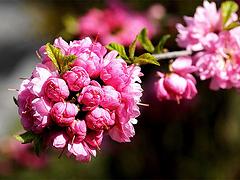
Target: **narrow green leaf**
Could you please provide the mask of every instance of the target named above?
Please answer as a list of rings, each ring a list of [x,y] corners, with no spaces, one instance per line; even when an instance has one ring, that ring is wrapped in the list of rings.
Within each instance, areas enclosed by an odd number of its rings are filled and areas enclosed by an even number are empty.
[[[63,56],[60,50],[49,43],[47,43],[46,46],[46,51],[49,58],[51,59],[53,63],[60,72],[61,70],[62,60]]]
[[[13,96],[13,100],[16,105],[19,106],[18,103],[18,99],[17,101],[16,97]]]
[[[33,142],[34,149],[34,153],[35,152],[37,156],[39,156],[41,151],[42,151],[43,147],[43,141],[42,137],[39,136],[35,138]]]
[[[132,59],[134,58],[135,51],[138,38],[138,35],[137,35],[133,42],[129,45],[129,58]]]
[[[140,56],[135,58],[134,60],[134,64],[142,65],[147,64],[153,64],[159,66],[161,65],[159,63],[156,59],[156,58],[149,53],[145,53],[141,55]]]
[[[143,47],[144,49],[151,53],[155,52],[154,51],[154,47],[152,43],[148,37],[147,34],[147,29],[145,28],[143,29],[142,29],[138,37],[138,39],[140,43]]]
[[[24,144],[29,143],[30,143],[36,138],[36,134],[34,134],[30,131],[28,131],[24,133],[19,135],[15,135],[15,138],[19,141]]]
[[[48,56],[52,61],[53,63],[61,74],[62,74],[68,70],[69,70],[70,66],[72,63],[77,57],[74,55],[70,55],[64,56],[61,51],[61,50],[55,47],[49,43],[47,43],[46,46],[46,51]]]
[[[155,49],[156,53],[162,53],[164,48],[164,46],[167,41],[171,36],[168,34],[167,35],[163,35],[160,40],[158,44]]]
[[[226,30],[230,30],[235,28],[239,26],[240,26],[240,22],[239,21],[235,21],[233,22],[224,28]]]
[[[129,59],[126,53],[124,46],[120,44],[116,43],[111,43],[105,47],[110,50],[116,50],[123,59],[128,60]]]
[[[238,11],[238,4],[233,1],[226,1],[222,3],[221,6],[222,19],[223,23],[223,27],[225,27],[225,25],[231,16],[233,12],[234,13]]]

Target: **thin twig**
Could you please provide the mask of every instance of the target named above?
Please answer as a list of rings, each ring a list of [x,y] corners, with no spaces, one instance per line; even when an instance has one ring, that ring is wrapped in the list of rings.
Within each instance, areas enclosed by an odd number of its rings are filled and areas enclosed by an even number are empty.
[[[192,53],[193,52],[188,50],[185,50],[181,51],[175,51],[159,54],[151,54],[158,60],[167,59],[178,58],[176,57],[191,55]]]

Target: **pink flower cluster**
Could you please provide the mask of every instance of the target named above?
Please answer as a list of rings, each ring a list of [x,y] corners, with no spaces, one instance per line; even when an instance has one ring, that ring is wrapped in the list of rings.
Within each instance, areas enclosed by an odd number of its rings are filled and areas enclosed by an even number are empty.
[[[112,5],[112,6],[103,10],[98,9],[94,8],[89,10],[86,14],[79,18],[78,25],[79,32],[81,37],[90,36],[95,36],[99,37],[99,40],[104,44],[108,44],[112,42],[120,43],[124,45],[128,45],[134,40],[136,36],[143,28],[147,28],[149,32],[149,36],[152,37],[156,32],[154,24],[150,22],[148,18],[143,14],[130,11],[121,6],[122,5],[117,6]]]
[[[240,28],[236,27],[230,30],[226,30],[225,27],[234,21],[238,20],[237,14],[233,13],[232,14],[225,24],[223,24],[222,15],[221,9],[217,10],[215,2],[208,3],[210,2],[204,0],[203,7],[198,7],[193,17],[185,17],[186,27],[180,24],[176,25],[179,33],[177,39],[177,41],[180,47],[183,47],[193,51],[197,51],[193,57],[194,64],[197,69],[197,73],[200,77],[201,80],[211,79],[210,88],[214,90],[223,89],[236,88],[240,88],[240,43],[239,38],[240,32]]]
[[[173,63],[171,63],[169,68],[170,72],[165,74],[160,72],[156,72],[160,78],[155,84],[157,94],[157,98],[160,100],[175,100],[179,103],[180,99],[191,99],[197,94],[197,90],[195,86],[196,85],[196,81],[192,74],[189,74],[195,71],[195,67],[193,66],[192,65],[192,61],[191,57],[187,56],[177,58]]]
[[[54,40],[54,47],[59,48],[64,56],[75,54],[76,58],[70,67],[68,71],[60,74],[49,57],[46,51],[46,46],[42,46],[39,51],[42,62],[35,67],[30,78],[23,81],[18,94],[19,114],[21,118],[21,122],[26,131],[30,131],[36,134],[40,134],[44,139],[45,144],[62,150],[67,149],[67,154],[75,156],[77,160],[84,162],[90,161],[92,155],[96,157],[96,150],[100,148],[104,133],[107,134],[114,140],[120,142],[129,142],[131,137],[135,135],[133,124],[137,122],[135,118],[140,115],[138,104],[142,95],[142,89],[139,83],[141,82],[139,77],[141,76],[140,67],[132,65],[128,66],[125,61],[115,57],[119,54],[115,51],[112,51],[107,54],[106,48],[99,43],[93,42],[88,38],[68,43],[61,38]]]

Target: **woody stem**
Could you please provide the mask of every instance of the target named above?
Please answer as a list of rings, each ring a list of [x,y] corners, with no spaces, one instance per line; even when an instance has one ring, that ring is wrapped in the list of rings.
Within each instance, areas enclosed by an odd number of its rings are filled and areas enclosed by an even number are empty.
[[[168,59],[176,58],[178,57],[190,55],[192,54],[192,51],[187,50],[183,50],[181,51],[174,51],[165,53],[157,54],[152,54],[157,60]]]

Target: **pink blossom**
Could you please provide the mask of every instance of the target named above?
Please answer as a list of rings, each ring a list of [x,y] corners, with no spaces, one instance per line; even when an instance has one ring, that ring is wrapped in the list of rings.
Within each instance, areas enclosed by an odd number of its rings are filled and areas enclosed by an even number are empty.
[[[60,126],[67,126],[71,124],[74,120],[76,115],[77,115],[78,111],[78,109],[76,105],[69,102],[59,102],[55,104],[54,104],[51,110],[51,115],[54,121]]]
[[[113,119],[108,111],[102,108],[101,108],[98,107],[93,110],[89,112],[88,113],[86,116],[86,123],[89,129],[96,130],[109,129],[110,126],[114,125],[114,119]]]
[[[82,37],[89,36],[99,36],[100,41],[105,44],[107,44],[111,42],[115,42],[120,43],[126,45],[130,45],[131,41],[135,39],[136,35],[145,27],[149,30],[149,34],[151,38],[155,34],[155,30],[153,24],[142,14],[130,11],[119,5],[112,6],[112,7],[104,9],[105,10],[95,9],[96,8],[90,10],[83,16],[79,18],[79,26],[78,24],[80,34]],[[95,28],[100,27],[102,28]],[[131,24],[131,26],[128,25]]]
[[[160,78],[155,84],[157,94],[157,98],[160,100],[174,100],[178,101],[184,98],[185,99],[191,99],[197,94],[197,90],[195,86],[196,82],[195,78],[189,73],[191,73],[197,70],[196,69],[193,65],[192,67],[192,61],[190,57],[180,57],[175,60],[170,66],[170,70],[171,72],[165,74],[158,72],[158,75]]]
[[[31,128],[33,125],[33,115],[34,113],[32,109],[32,102],[34,98],[36,98],[37,97],[33,94],[31,92],[28,87],[30,81],[28,80],[24,80],[21,85],[20,89],[18,93],[18,103],[19,107],[18,112],[20,116],[21,122],[25,130],[31,130]]]
[[[222,14],[221,9],[217,10],[216,3],[214,2],[209,2],[205,0],[203,3],[203,7],[198,7],[195,12],[194,17],[184,17],[185,23],[186,21],[186,27],[181,24],[177,24],[177,29],[179,33],[177,37],[177,42],[180,47],[183,47],[188,49],[189,50],[197,51],[205,49],[204,48],[204,44],[208,44],[212,39],[214,35],[215,37],[213,38],[217,38],[219,33],[220,32],[224,31],[224,27],[228,25],[232,22],[237,20],[238,18],[236,13],[232,13],[229,18],[225,25],[223,25],[222,18]],[[209,33],[212,37],[210,38]]]
[[[129,142],[135,133],[133,125],[137,122],[136,118],[140,115],[138,104],[142,95],[142,92],[140,76],[142,75],[140,67],[134,65],[128,66],[125,61],[117,57],[118,53],[113,51],[106,54],[106,48],[99,43],[93,42],[88,38],[68,43],[61,38],[54,40],[54,47],[60,49],[63,55],[75,55],[76,59],[68,67],[68,71],[64,72],[58,71],[51,59],[48,57],[45,45],[39,51],[42,62],[36,66],[30,78],[23,81],[18,94],[19,113],[23,127],[27,130],[44,138],[43,146],[66,150],[69,156],[74,156],[76,160],[83,162],[89,162],[92,156],[96,156],[96,151],[99,150],[103,139],[103,134],[109,134],[113,140],[120,142]]]
[[[238,88],[240,87],[240,67],[239,63],[240,58],[239,54],[240,52],[240,48],[239,37],[235,35],[238,34],[240,30],[240,28],[236,28],[228,32],[223,32],[219,33],[219,37],[217,41],[212,44],[212,49],[205,48],[205,51],[200,52],[195,55],[194,58],[196,66],[198,69],[197,73],[200,77],[203,80],[211,78],[210,88],[214,90],[218,90],[220,88],[224,89],[228,89],[233,87]]]
[[[68,71],[62,75],[63,79],[67,82],[68,86],[71,91],[80,91],[83,87],[87,86],[90,82],[90,79],[88,74],[85,69],[81,67],[75,66],[69,71]]]
[[[131,121],[128,122],[123,124],[120,123],[116,125],[111,129],[109,130],[109,134],[112,139],[118,142],[128,142],[132,141],[129,139],[135,135],[135,131],[133,125]]]
[[[129,78],[128,85],[123,88],[121,92],[120,90],[121,96],[121,101],[120,106],[116,109],[115,114],[115,125],[109,130],[109,134],[112,139],[119,142],[130,142],[130,138],[134,136],[135,133],[133,125],[137,123],[136,119],[140,114],[139,108],[137,104],[140,102],[140,98],[142,95],[142,91],[143,91],[139,83],[141,82],[140,78],[139,77],[143,75],[140,71],[140,67],[136,66],[131,66],[129,67],[128,68],[128,73]]]
[[[32,93],[40,97],[44,93],[43,88],[42,88],[44,84],[48,79],[48,78],[52,77],[56,77],[58,76],[58,72],[57,71],[53,71],[47,66],[43,64],[37,64],[36,68],[33,70],[31,79],[28,86],[29,86],[28,88],[30,89]]]
[[[106,53],[107,52],[106,48],[99,43],[96,43],[92,42],[90,38],[86,38],[82,40],[70,42],[70,47],[69,52],[77,56],[77,59],[78,60],[74,61],[73,66],[77,66],[81,67],[85,69],[89,75],[89,77],[94,78],[98,76],[102,68],[102,65],[103,57]]]
[[[116,90],[120,91],[130,83],[130,77],[127,64],[124,60],[120,59],[114,59],[110,62],[104,67],[100,74],[100,78],[102,79],[104,83],[113,86]]]
[[[110,110],[114,110],[115,109],[120,105],[121,99],[121,94],[117,91],[111,86],[103,86],[102,91],[103,89],[103,97],[101,102],[100,103],[101,106]]]
[[[89,110],[93,109],[99,105],[102,100],[103,95],[103,91],[100,84],[96,81],[92,81],[91,84],[83,88],[78,98],[78,102],[84,105],[83,111],[84,110]]]
[[[91,159],[91,155],[96,156],[96,150],[89,147],[86,142],[81,142],[77,143],[74,143],[68,144],[68,149],[69,153],[74,155],[76,158],[76,160],[83,162],[89,162]]]
[[[33,125],[31,128],[31,130],[37,133],[39,133],[46,127],[51,123],[50,111],[52,107],[52,103],[49,101],[41,97],[42,98],[37,98],[32,101],[32,109],[34,113],[33,116],[34,120]]]
[[[68,97],[69,95],[69,91],[68,87],[66,83],[63,79],[52,77],[54,78],[49,78],[45,83],[43,87],[46,95],[49,99],[55,102],[62,101]]]
[[[56,133],[52,133],[50,139],[52,146],[58,149],[60,148],[60,149],[64,148],[67,144],[68,140],[68,136],[67,135],[65,132],[54,132]]]
[[[86,125],[85,120],[74,120],[73,122],[68,129],[68,133],[73,139],[74,137],[74,141],[79,142],[81,142],[84,138],[85,140],[87,129]]]
[[[190,49],[195,51],[204,49],[202,43],[206,40],[203,40],[206,35],[207,37],[208,33],[211,33],[221,30],[221,14],[218,10],[217,12],[216,4],[213,2],[209,3],[208,1],[204,1],[203,3],[203,7],[198,7],[195,14],[194,13],[194,17],[185,17],[184,19],[186,23],[186,27],[185,27],[181,24],[177,24],[177,29],[179,33],[177,39],[178,44],[180,47],[184,47],[190,50]]]
[[[101,130],[99,131],[93,131],[87,134],[86,139],[85,137],[85,142],[90,146],[94,148],[100,149],[100,146],[102,142],[103,136],[103,132],[105,131]]]

